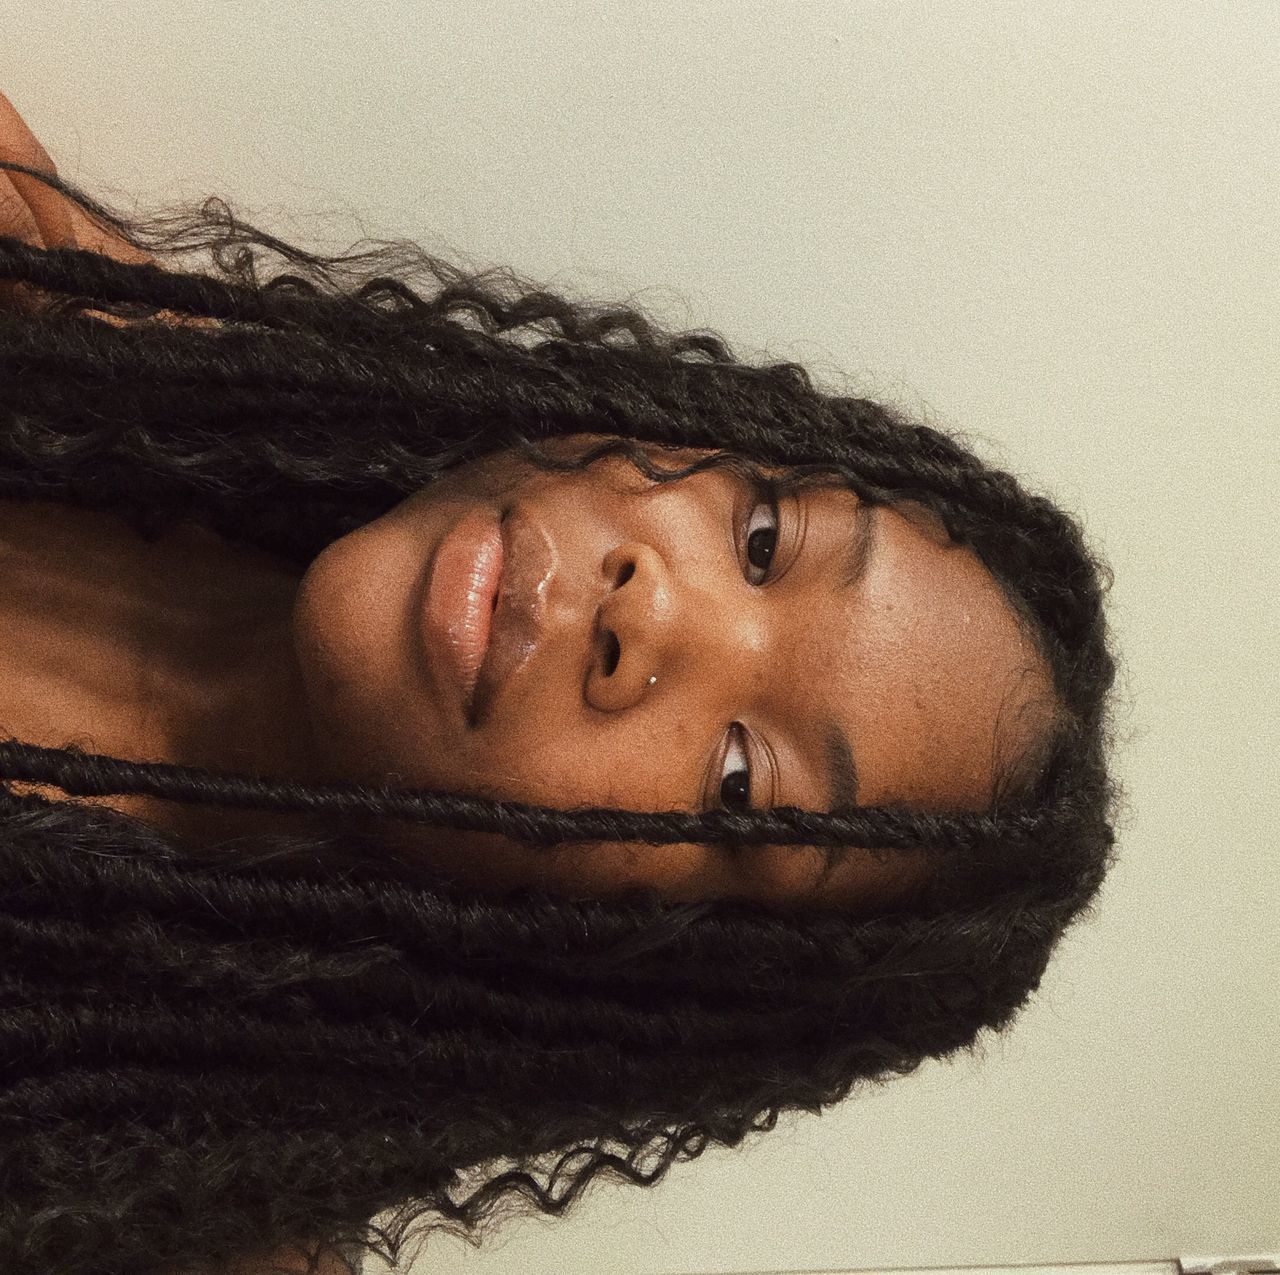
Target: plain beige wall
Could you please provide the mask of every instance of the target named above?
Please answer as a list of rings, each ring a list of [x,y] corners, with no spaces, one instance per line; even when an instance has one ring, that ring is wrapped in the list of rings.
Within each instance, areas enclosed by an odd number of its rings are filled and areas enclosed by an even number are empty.
[[[650,1191],[599,1183],[567,1220],[523,1222],[479,1254],[450,1241],[429,1249],[423,1271],[582,1275],[1060,1262],[1260,1251],[1280,1241],[1276,904],[1280,897],[1277,791],[1277,331],[1280,318],[1280,3],[903,0],[757,4],[742,0],[567,3],[316,0],[4,3],[3,87],[71,177],[149,203],[219,192],[279,229],[309,234],[403,233],[598,299],[637,297],[674,326],[714,326],[750,355],[803,360],[828,385],[885,397],[972,437],[983,452],[1078,511],[1117,572],[1111,612],[1125,662],[1120,771],[1131,795],[1116,869],[1095,919],[1070,935],[1038,998],[1008,1037],[956,1066],[936,1065],[821,1117],[792,1119],[744,1153],[712,1150]]]

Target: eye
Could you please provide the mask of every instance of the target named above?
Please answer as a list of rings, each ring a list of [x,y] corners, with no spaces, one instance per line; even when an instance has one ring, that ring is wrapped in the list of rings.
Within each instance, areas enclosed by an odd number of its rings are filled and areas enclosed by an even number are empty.
[[[722,767],[719,791],[722,805],[729,809],[745,810],[750,808],[751,774],[749,760],[744,744],[741,726],[735,723],[730,727],[729,744]]]
[[[776,488],[773,484],[765,483],[759,491],[763,499],[757,501],[752,507],[745,531],[747,567],[747,578],[753,584],[763,584],[768,577],[777,545],[779,516]]]

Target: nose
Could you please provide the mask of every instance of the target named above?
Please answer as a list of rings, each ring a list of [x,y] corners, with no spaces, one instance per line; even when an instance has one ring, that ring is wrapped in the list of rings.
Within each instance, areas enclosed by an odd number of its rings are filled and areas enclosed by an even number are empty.
[[[604,556],[601,569],[609,588],[598,608],[594,637],[596,644],[587,680],[586,697],[591,705],[601,711],[621,711],[639,702],[649,688],[649,679],[658,675],[669,660],[676,623],[676,617],[669,573],[660,555],[647,544],[633,542],[618,546]]]

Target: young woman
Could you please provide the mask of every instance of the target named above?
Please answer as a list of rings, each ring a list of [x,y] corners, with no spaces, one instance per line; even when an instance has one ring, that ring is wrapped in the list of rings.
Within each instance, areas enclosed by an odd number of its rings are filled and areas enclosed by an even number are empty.
[[[1057,940],[1094,898],[1112,856],[1105,572],[1074,519],[948,437],[869,401],[821,394],[798,365],[744,366],[713,333],[666,334],[634,309],[579,306],[506,273],[466,274],[406,243],[320,258],[241,223],[222,202],[128,222],[68,185],[6,101],[0,129],[0,556],[0,931],[4,945],[1,1260],[4,1270],[257,1271],[255,1254],[396,1254],[409,1224],[474,1240],[522,1196],[559,1215],[602,1170],[647,1186],[714,1141],[732,1147],[788,1110],[820,1111],[867,1081],[909,1071],[1007,1026],[1037,986]]]

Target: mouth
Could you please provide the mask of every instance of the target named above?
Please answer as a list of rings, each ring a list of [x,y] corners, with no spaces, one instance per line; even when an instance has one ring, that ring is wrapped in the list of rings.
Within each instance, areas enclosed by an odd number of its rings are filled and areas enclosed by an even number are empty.
[[[495,700],[510,680],[534,657],[542,638],[549,586],[557,565],[557,556],[545,532],[516,510],[504,516],[500,524],[503,552],[502,567],[493,599],[488,643],[466,711],[468,725],[475,729],[489,721]]]
[[[432,561],[422,624],[433,666],[441,667],[466,726],[475,729],[489,720],[495,699],[512,676],[531,659],[539,644],[549,582],[556,564],[556,555],[544,532],[514,510],[498,518],[493,512],[476,510],[463,515],[441,542]]]

